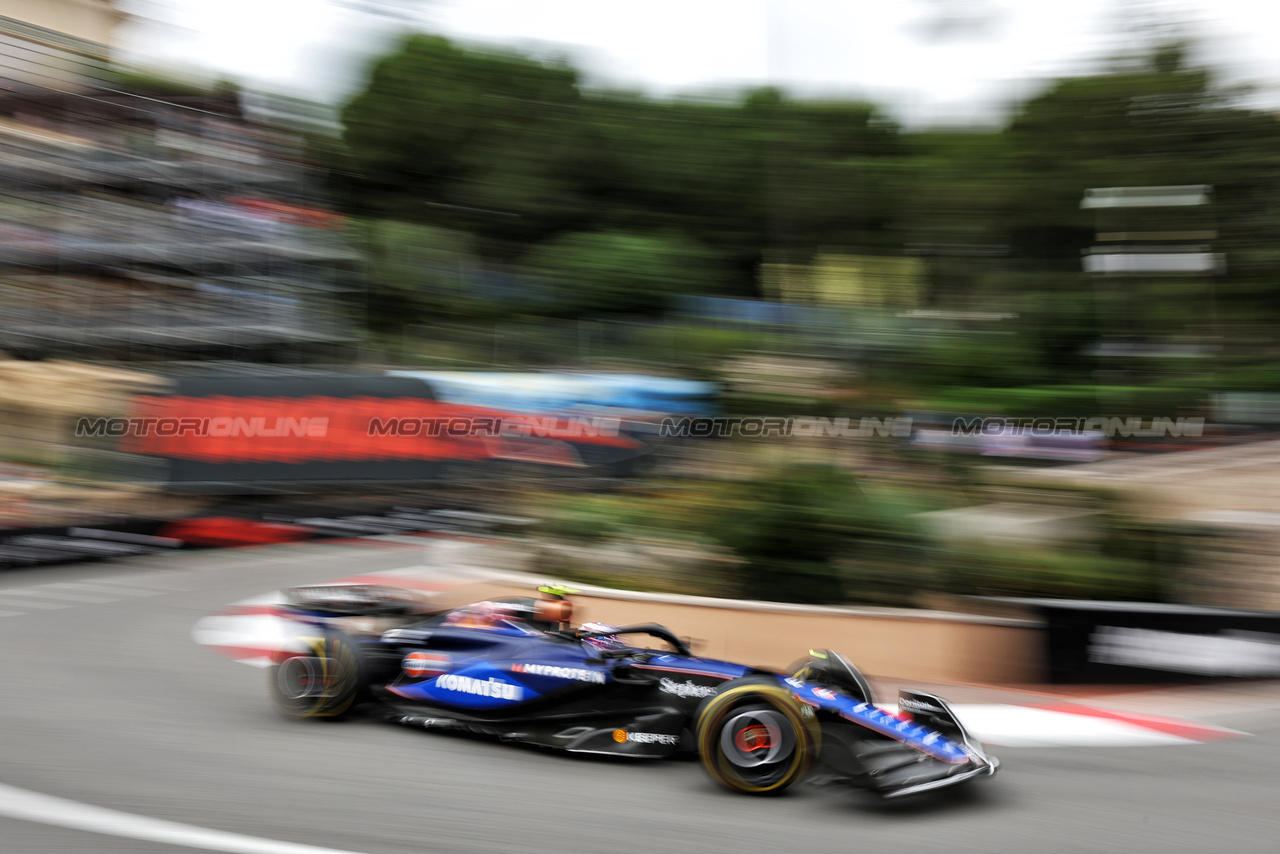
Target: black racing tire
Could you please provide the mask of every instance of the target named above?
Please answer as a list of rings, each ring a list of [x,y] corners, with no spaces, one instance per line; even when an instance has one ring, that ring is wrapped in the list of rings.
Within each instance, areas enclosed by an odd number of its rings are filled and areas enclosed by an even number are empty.
[[[287,717],[294,719],[337,719],[352,711],[361,692],[363,667],[357,647],[344,633],[331,631],[293,638],[288,650],[279,652],[268,672],[268,690],[275,707]]]
[[[759,795],[778,794],[802,778],[807,773],[820,746],[820,731],[815,718],[804,714],[803,707],[787,690],[770,677],[746,677],[725,683],[716,695],[703,701],[695,714],[694,732],[700,761],[715,781],[734,791]]]

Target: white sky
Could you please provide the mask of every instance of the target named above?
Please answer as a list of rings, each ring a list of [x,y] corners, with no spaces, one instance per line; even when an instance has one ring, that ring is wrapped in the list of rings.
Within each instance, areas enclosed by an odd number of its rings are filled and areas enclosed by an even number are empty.
[[[461,40],[567,54],[592,82],[664,94],[774,83],[802,95],[834,94],[870,97],[912,125],[992,120],[1007,103],[1034,90],[1039,81],[1083,68],[1124,43],[1118,22],[1127,11],[1153,8],[1185,23],[1206,42],[1209,59],[1227,69],[1229,79],[1259,83],[1264,104],[1280,104],[1280,4],[1271,0],[643,0],[422,0],[415,15],[422,28]],[[389,23],[351,10],[352,0],[148,0],[137,10],[168,25],[136,25],[130,42],[139,53],[165,63],[186,62],[249,82],[331,100],[354,85],[362,66],[393,29]],[[921,31],[940,11],[989,23],[946,40],[928,40]]]

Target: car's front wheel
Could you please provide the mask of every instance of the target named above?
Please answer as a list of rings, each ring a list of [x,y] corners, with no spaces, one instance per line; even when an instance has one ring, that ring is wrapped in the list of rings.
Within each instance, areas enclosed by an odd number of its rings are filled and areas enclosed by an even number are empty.
[[[802,707],[776,680],[766,677],[748,677],[726,683],[716,695],[704,701],[695,716],[695,734],[700,760],[716,782],[732,790],[753,794],[771,794],[780,792],[802,778],[809,768],[819,745],[819,731],[815,721],[802,713]]]
[[[359,654],[351,640],[339,632],[328,632],[322,635],[295,638],[278,654],[268,672],[268,688],[275,706],[285,715],[292,718],[338,718],[351,711],[361,688]]]

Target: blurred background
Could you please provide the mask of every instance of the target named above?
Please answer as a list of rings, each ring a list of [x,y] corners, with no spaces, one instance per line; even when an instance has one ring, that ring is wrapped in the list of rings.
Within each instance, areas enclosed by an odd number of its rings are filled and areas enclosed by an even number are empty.
[[[540,543],[549,573],[630,588],[794,601],[984,609],[995,596],[1279,608],[1280,426],[1280,102],[1274,32],[1249,4],[1085,3],[1054,9],[1021,0],[917,0],[878,10],[832,3],[647,3],[643,9],[567,2],[0,0],[0,567],[102,557],[102,538],[86,545],[77,527],[116,531],[118,548],[239,544],[355,531],[408,530],[453,512],[506,520]],[[388,417],[523,418],[524,430],[444,442],[403,427],[386,443]],[[242,419],[238,433],[161,432],[163,418]]]

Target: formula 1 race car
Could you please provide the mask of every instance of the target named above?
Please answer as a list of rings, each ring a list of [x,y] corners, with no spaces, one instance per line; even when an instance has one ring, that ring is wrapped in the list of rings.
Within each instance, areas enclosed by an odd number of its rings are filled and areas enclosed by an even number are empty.
[[[868,681],[848,660],[833,651],[814,651],[783,674],[693,655],[685,641],[657,623],[616,627],[590,622],[571,630],[572,603],[563,588],[541,588],[550,598],[506,598],[434,613],[410,591],[372,585],[336,584],[288,590],[281,614],[298,623],[298,634],[278,651],[269,670],[269,689],[279,709],[293,718],[339,717],[359,707],[377,706],[390,721],[433,729],[460,730],[566,751],[655,758],[694,751],[714,780],[735,791],[760,794],[780,792],[819,766],[825,777],[895,798],[994,774],[999,764],[967,732],[945,701],[924,692],[901,690],[896,715],[876,707]],[[645,638],[658,641],[670,649],[647,648]]]

